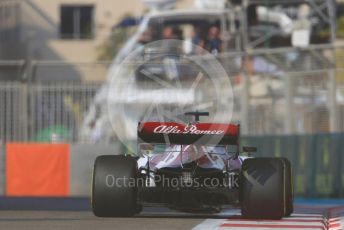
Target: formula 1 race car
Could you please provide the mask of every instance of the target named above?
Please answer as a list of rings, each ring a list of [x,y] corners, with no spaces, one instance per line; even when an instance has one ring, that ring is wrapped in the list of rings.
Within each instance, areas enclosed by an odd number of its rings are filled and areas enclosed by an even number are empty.
[[[243,217],[250,218],[279,219],[290,215],[293,211],[293,203],[291,169],[290,162],[284,158],[258,158],[246,157],[239,155],[239,132],[240,126],[235,124],[199,123],[199,116],[210,114],[203,112],[193,112],[185,114],[196,116],[196,121],[185,124],[170,122],[142,122],[138,124],[138,157],[122,155],[106,155],[97,157],[94,165],[92,185],[92,208],[95,215],[99,217],[115,217],[132,216],[141,212],[143,206],[155,205],[161,205],[174,209],[191,212],[219,212],[223,206],[240,207]],[[255,147],[243,147],[243,152],[251,152],[256,151]]]

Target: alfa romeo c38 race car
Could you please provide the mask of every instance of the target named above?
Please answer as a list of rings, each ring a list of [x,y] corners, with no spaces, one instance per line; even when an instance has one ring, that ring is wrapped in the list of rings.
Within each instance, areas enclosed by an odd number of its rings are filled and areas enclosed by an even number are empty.
[[[220,211],[223,206],[240,207],[243,217],[249,218],[279,219],[285,216],[289,216],[293,211],[293,203],[291,169],[290,162],[284,158],[257,158],[240,156],[239,133],[240,126],[235,124],[199,123],[199,115],[209,115],[205,113],[193,112],[186,115],[194,115],[197,121],[186,124],[181,124],[173,122],[146,122],[138,124],[138,157],[126,155],[106,155],[97,157],[94,166],[92,184],[92,196],[91,200],[93,212],[97,217],[115,217],[132,216],[141,212],[143,206],[153,206],[160,205],[179,210],[191,212],[207,212],[211,213]],[[257,150],[252,147],[243,147],[243,152],[251,152]]]

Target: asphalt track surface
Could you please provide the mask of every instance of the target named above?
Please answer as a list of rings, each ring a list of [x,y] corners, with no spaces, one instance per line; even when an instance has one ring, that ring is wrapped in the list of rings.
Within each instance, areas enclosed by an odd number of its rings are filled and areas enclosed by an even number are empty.
[[[315,229],[332,230],[343,229],[342,218],[344,211],[344,200],[296,200],[294,216],[277,221],[261,220],[245,220],[240,217],[240,210],[228,208],[217,214],[197,214],[183,213],[163,208],[145,208],[141,214],[132,218],[98,218],[93,216],[89,209],[89,201],[86,199],[67,199],[47,198],[43,199],[33,198],[0,198],[0,229],[20,229],[31,230],[42,229],[46,230],[63,229],[75,229],[79,230],[96,229],[129,229],[146,230],[163,229],[193,229],[197,230],[210,229]]]

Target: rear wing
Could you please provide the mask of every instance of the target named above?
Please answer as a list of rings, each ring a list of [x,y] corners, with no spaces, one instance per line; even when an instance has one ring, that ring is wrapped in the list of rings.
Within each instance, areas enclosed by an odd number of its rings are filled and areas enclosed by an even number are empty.
[[[144,123],[139,123],[138,128],[138,137],[140,143],[150,143],[173,144],[181,144],[186,145],[191,144],[195,144],[220,145],[239,145],[239,136],[240,126],[233,124],[208,123],[204,123],[190,124],[186,125],[172,122],[146,122]]]

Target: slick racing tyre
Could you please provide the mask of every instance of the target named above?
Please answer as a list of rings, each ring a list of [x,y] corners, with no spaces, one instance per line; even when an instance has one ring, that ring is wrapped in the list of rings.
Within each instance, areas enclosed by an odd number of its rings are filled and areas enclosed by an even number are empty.
[[[134,158],[121,155],[106,155],[97,157],[94,166],[92,182],[92,195],[91,200],[93,213],[99,217],[122,217],[133,216],[138,211],[137,198],[137,188],[133,180],[136,181],[137,173],[137,164]]]
[[[288,164],[286,159],[278,158],[251,158],[244,161],[242,168],[241,175],[240,197],[242,214],[245,218],[266,219],[280,219],[289,214],[287,208],[291,201],[292,203],[291,192],[291,182],[289,182],[291,175],[288,180],[287,178],[289,174],[287,172]],[[293,208],[289,206],[289,213]]]

